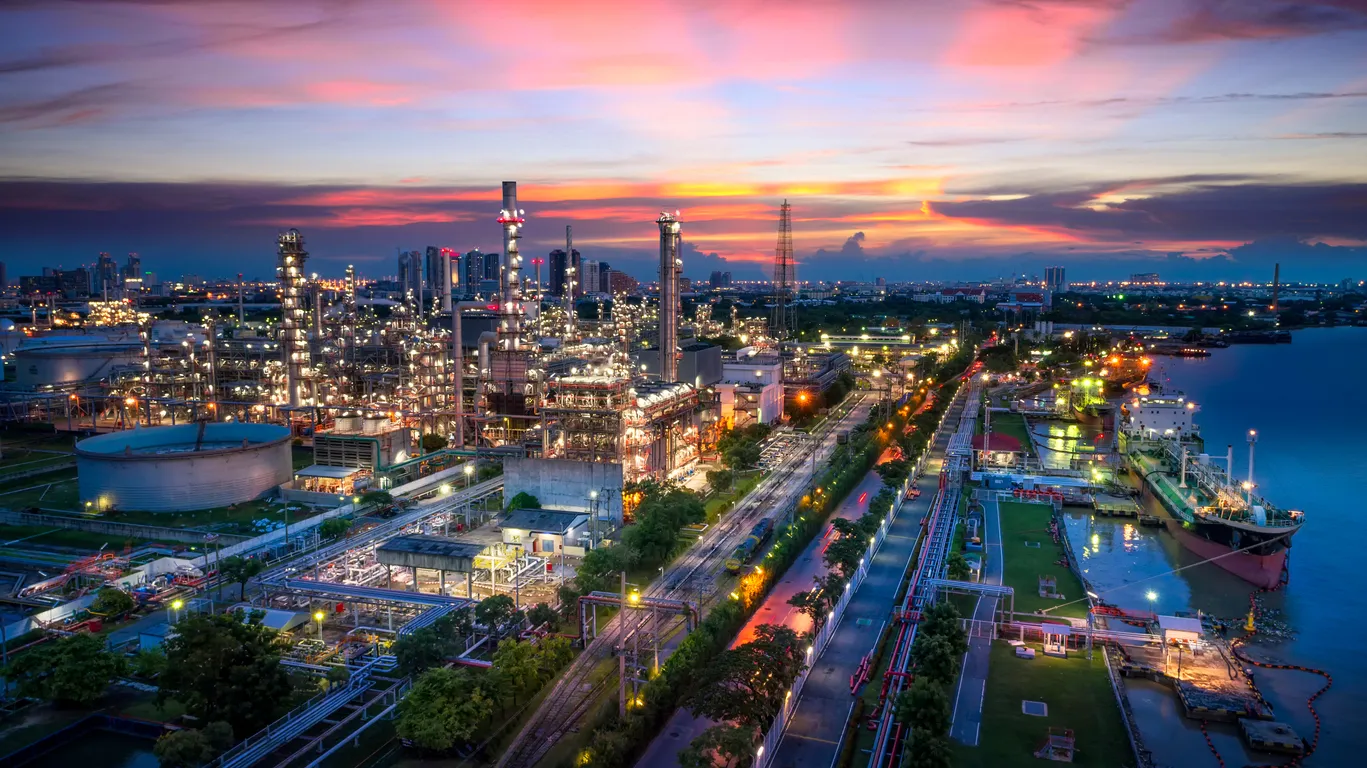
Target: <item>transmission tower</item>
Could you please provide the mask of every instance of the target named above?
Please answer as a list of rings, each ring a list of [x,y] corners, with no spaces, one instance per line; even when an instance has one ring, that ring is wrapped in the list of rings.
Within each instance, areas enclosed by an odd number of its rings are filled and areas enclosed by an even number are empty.
[[[772,326],[772,334],[776,341],[781,356],[784,343],[791,337],[795,323],[791,315],[792,308],[789,303],[790,294],[796,294],[797,287],[793,251],[791,223],[791,207],[785,199],[781,207],[778,238],[775,255],[773,279],[774,301],[774,312]]]

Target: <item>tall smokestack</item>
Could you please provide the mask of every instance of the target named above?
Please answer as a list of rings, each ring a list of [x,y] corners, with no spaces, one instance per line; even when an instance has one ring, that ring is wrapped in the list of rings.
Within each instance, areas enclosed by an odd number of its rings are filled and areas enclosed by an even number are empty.
[[[1279,283],[1280,263],[1274,264],[1274,279],[1272,297],[1271,310],[1274,316],[1274,320],[1278,311],[1279,295]]]
[[[681,271],[681,261],[679,257],[681,238],[681,223],[675,214],[662,213],[657,221],[660,231],[660,264],[659,281],[660,285],[659,324],[660,371],[661,382],[677,382],[677,363],[679,300],[679,278]]]
[[[517,206],[516,182],[506,180],[502,185],[503,205],[498,222],[503,226],[504,238],[502,293],[500,310],[499,347],[506,350],[519,350],[521,345],[521,311],[520,274],[521,260],[517,242],[520,238],[520,230],[523,223],[522,212]]]

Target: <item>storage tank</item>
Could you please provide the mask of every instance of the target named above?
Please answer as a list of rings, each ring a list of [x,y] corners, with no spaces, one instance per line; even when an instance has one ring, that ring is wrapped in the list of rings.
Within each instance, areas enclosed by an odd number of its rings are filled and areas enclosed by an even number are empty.
[[[45,385],[57,385],[100,380],[121,366],[137,364],[142,361],[142,347],[139,343],[101,341],[69,342],[64,338],[59,342],[55,339],[23,344],[14,351],[17,384],[22,388],[33,389]]]
[[[209,423],[135,429],[92,437],[75,444],[81,503],[88,508],[168,512],[191,511],[225,506],[261,497],[292,478],[291,433],[287,427],[268,424],[234,423]]]

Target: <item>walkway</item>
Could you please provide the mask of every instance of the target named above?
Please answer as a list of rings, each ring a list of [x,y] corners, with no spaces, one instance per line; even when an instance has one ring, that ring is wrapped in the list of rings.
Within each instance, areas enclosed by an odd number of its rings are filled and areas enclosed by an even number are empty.
[[[989,667],[989,657],[992,639],[973,632],[962,663],[962,668],[954,703],[954,715],[950,733],[952,739],[968,746],[977,746],[979,742],[982,710]],[[984,583],[1001,586],[1004,564],[999,509],[995,494],[985,494],[982,503],[984,514]],[[998,597],[979,596],[972,617],[977,622],[994,622]]]
[[[827,573],[821,555],[828,541],[824,534],[812,541],[779,582],[774,585],[766,599],[732,643],[731,648],[752,639],[756,627],[761,624],[780,624],[789,626],[800,633],[811,629],[811,619],[786,603],[792,596],[813,587],[814,579]],[[678,765],[678,756],[693,740],[714,723],[708,719],[695,717],[685,708],[679,707],[660,733],[650,744],[637,764],[637,768]],[[881,476],[871,470],[837,509],[833,516],[853,520],[866,513],[869,503],[882,486]]]
[[[914,552],[922,521],[936,495],[929,489],[918,498],[905,502],[880,550],[875,556],[867,576],[848,604],[840,624],[825,651],[815,662],[802,690],[799,702],[778,746],[772,765],[781,768],[797,767],[828,768],[837,755],[854,701],[848,682],[863,657],[873,649],[881,636]],[[940,460],[933,457],[927,464],[924,479],[939,477]]]

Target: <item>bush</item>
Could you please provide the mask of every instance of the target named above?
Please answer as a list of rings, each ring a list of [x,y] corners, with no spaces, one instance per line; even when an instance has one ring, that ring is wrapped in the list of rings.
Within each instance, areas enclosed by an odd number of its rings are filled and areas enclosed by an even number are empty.
[[[520,491],[509,500],[506,506],[507,510],[524,509],[541,509],[541,503],[537,497],[524,491]]]
[[[96,598],[89,608],[90,612],[96,614],[107,617],[115,617],[131,611],[135,606],[135,600],[124,591],[114,587],[103,587],[98,592]]]
[[[47,699],[68,706],[88,706],[100,698],[113,680],[125,671],[124,659],[108,651],[103,638],[88,634],[75,634],[38,647],[19,655],[3,673],[6,679],[17,684],[19,696]]]
[[[434,433],[429,433],[422,436],[420,440],[420,444],[424,453],[432,453],[447,448],[449,444],[449,440],[446,436]]]
[[[233,735],[231,727],[225,722],[218,721],[211,723],[201,730],[187,729],[173,731],[165,734],[158,739],[153,750],[162,768],[194,768],[211,761],[233,743]]]

